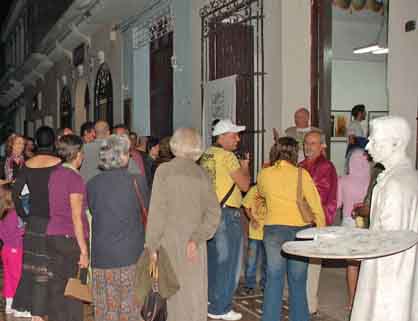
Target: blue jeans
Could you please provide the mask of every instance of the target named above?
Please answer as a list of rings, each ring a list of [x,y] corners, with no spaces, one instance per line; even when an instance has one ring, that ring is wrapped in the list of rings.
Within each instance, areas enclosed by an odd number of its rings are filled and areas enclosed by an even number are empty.
[[[266,273],[266,256],[263,241],[249,238],[248,242],[248,246],[247,259],[245,273],[245,287],[249,289],[254,289],[257,285],[256,277],[257,267],[258,260],[261,258],[261,274],[260,287],[263,288],[265,287]]]
[[[266,225],[264,228],[264,243],[267,259],[267,280],[264,295],[264,300],[262,321],[276,321],[281,320],[282,304],[283,289],[285,277],[287,276],[289,292],[290,321],[309,321],[309,309],[308,311],[306,288],[308,259],[303,257],[291,256],[281,251],[282,246],[286,241],[295,241],[297,232],[306,227],[298,227],[279,225]]]
[[[208,260],[208,297],[209,301],[208,312],[217,315],[227,314],[232,308],[232,301],[234,293],[237,287],[240,275],[243,246],[243,235],[240,217],[240,213],[239,209],[231,208],[222,208],[222,215],[220,224],[213,238],[207,242]]]

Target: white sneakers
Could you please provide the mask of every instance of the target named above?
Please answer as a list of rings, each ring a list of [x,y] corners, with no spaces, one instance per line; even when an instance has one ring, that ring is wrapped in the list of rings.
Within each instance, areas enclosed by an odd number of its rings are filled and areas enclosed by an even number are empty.
[[[6,307],[5,312],[7,314],[14,314],[16,311],[10,307]]]
[[[242,314],[232,310],[227,313],[222,315],[216,315],[208,313],[208,317],[212,319],[218,320],[233,321],[241,320],[242,316]]]
[[[28,311],[19,311],[13,310],[13,313],[14,317],[19,318],[31,318],[32,316],[30,312]]]

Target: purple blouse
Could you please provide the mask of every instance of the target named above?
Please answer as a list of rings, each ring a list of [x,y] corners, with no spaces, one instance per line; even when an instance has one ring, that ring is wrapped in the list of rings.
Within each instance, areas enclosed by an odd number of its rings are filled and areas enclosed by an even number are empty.
[[[48,188],[49,192],[49,213],[50,217],[47,229],[47,235],[63,235],[73,237],[75,237],[70,199],[70,194],[83,194],[82,216],[84,236],[88,240],[89,231],[89,227],[86,215],[87,201],[86,187],[84,183],[83,179],[79,173],[72,169],[59,165],[50,175]]]
[[[23,236],[24,232],[23,223],[17,215],[14,209],[8,212],[4,218],[0,220],[0,238],[3,242],[5,246],[16,248],[23,248]]]

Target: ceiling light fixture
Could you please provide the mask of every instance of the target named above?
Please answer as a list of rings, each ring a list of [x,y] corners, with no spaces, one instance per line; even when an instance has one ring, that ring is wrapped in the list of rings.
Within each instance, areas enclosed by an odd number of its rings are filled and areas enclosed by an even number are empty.
[[[388,5],[386,1],[382,0],[382,3],[384,6],[383,16],[380,25],[375,42],[367,44],[367,45],[353,49],[353,54],[366,54],[370,53],[375,54],[387,54],[388,52],[387,40],[388,24]]]
[[[375,55],[384,54],[388,54],[389,50],[388,48],[380,48],[378,49],[373,51],[372,54],[377,54]]]
[[[362,46],[364,47],[355,48],[353,51],[354,54],[359,54],[370,53],[376,50],[383,49],[376,44],[370,44],[372,45]]]

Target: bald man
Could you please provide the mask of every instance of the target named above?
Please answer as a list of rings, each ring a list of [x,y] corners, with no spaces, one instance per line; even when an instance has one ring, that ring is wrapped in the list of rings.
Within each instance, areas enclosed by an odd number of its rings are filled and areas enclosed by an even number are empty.
[[[287,136],[294,138],[298,143],[299,150],[298,155],[298,162],[299,162],[305,159],[303,148],[304,135],[311,130],[322,131],[318,128],[310,126],[310,113],[308,109],[302,107],[297,110],[294,115],[294,121],[296,126],[293,126],[286,129],[285,134]]]
[[[83,149],[84,153],[84,160],[81,167],[80,172],[83,178],[86,183],[95,176],[100,173],[100,169],[98,168],[99,158],[99,153],[100,147],[103,141],[109,137],[110,133],[110,129],[109,124],[105,121],[100,120],[95,123],[96,140],[93,141],[84,145]]]

